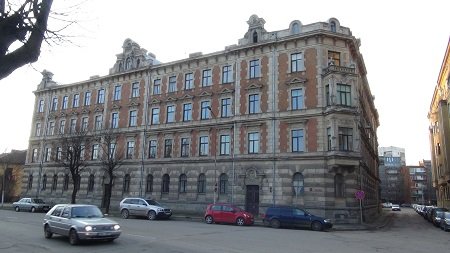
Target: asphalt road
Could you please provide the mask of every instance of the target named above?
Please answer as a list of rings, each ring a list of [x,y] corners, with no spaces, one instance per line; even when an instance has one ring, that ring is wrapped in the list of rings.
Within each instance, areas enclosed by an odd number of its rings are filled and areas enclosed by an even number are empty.
[[[150,221],[143,219],[128,219],[114,218],[121,224],[123,231],[122,236],[112,243],[94,243],[88,242],[75,246],[71,246],[66,238],[59,236],[55,236],[51,239],[45,239],[43,235],[42,222],[44,214],[40,213],[15,212],[8,210],[0,210],[0,253],[19,252],[124,252],[128,253],[135,252],[169,253],[182,252],[186,253],[221,252],[271,252],[319,253],[380,252],[399,253],[448,252],[450,248],[450,232],[444,232],[426,221],[411,209],[402,209],[401,213],[396,211],[393,221],[383,229],[371,231],[340,231],[316,232],[308,230],[290,229],[275,229],[257,226],[245,227],[240,227],[233,225],[209,225],[199,222],[172,220],[164,220]]]

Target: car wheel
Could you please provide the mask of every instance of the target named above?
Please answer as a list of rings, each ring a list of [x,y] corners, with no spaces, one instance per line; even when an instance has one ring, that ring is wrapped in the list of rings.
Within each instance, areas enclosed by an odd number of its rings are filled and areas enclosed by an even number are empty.
[[[49,239],[51,238],[53,234],[50,229],[49,225],[45,225],[44,230],[44,234],[45,238]]]
[[[270,226],[273,228],[280,228],[280,224],[281,225],[279,220],[275,219],[274,219],[270,221]]]
[[[213,217],[208,215],[208,216],[205,217],[205,222],[208,224],[212,224],[214,222]]]
[[[311,229],[314,231],[322,231],[323,229],[323,227],[321,223],[316,221],[311,224]]]
[[[128,219],[129,215],[129,211],[127,209],[123,209],[121,212],[121,217],[124,219]]]
[[[20,210],[19,206],[16,206],[15,209],[16,212],[20,212]]]
[[[155,220],[156,218],[156,213],[152,210],[148,212],[148,219],[151,220]]]
[[[77,233],[73,228],[71,231],[70,229],[69,238],[69,242],[71,245],[75,245],[79,243],[79,239]]]
[[[239,226],[243,226],[245,223],[245,222],[244,218],[240,217],[239,216],[236,220],[236,224]]]
[[[36,210],[36,208],[35,207],[31,207],[31,210],[30,210],[33,214]]]

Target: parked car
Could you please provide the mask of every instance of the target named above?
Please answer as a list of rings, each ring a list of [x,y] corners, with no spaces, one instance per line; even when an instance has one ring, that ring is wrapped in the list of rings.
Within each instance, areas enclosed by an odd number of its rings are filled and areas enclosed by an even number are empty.
[[[120,203],[120,209],[121,217],[125,219],[129,218],[129,216],[135,216],[146,217],[150,220],[153,220],[157,218],[170,218],[172,214],[172,210],[169,208],[163,207],[161,204],[154,200],[149,199],[137,198],[124,198]]]
[[[446,208],[436,208],[432,210],[431,215],[431,221],[435,226],[439,226],[441,218],[443,218],[443,213],[448,211],[448,209]]]
[[[437,207],[432,206],[428,208],[427,207],[425,214],[424,212],[424,217],[423,215],[424,219],[425,219],[430,222],[432,222],[432,217],[431,215],[433,210],[437,208]]]
[[[391,206],[391,210],[394,211],[401,211],[401,209],[399,205],[398,204],[394,204]]]
[[[45,215],[43,224],[45,238],[50,239],[53,234],[57,234],[69,237],[69,242],[73,245],[78,244],[80,240],[101,240],[112,241],[118,238],[122,232],[119,224],[111,219],[105,218],[100,209],[94,205],[70,204],[57,204]]]
[[[23,211],[38,212],[46,212],[50,209],[50,205],[46,203],[41,199],[37,198],[23,198],[18,201],[13,203],[12,205],[13,209],[17,212]]]
[[[295,207],[287,206],[274,206],[268,208],[263,216],[263,221],[264,225],[274,227],[272,228],[287,227],[298,227],[309,228],[315,231],[321,231],[325,229],[331,229],[333,225],[330,219],[327,219],[322,217],[316,216],[303,209]]]
[[[254,215],[234,205],[225,203],[218,203],[214,204],[209,204],[206,209],[204,219],[207,224],[218,223],[226,223],[235,224],[239,226],[250,225],[254,224]]]
[[[444,230],[445,231],[446,231],[450,229],[450,212],[444,212],[444,214],[440,221],[440,228]]]

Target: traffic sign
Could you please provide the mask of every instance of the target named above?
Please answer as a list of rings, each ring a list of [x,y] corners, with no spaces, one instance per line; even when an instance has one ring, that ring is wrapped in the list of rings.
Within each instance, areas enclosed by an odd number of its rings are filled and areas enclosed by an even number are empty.
[[[365,195],[365,192],[361,190],[360,190],[356,192],[355,195],[356,199],[360,200],[364,199]]]

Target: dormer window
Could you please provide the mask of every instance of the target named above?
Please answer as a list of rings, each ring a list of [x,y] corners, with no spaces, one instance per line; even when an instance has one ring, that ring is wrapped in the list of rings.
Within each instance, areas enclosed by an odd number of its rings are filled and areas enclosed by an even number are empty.
[[[253,34],[253,43],[257,43],[258,41],[258,35],[256,31],[254,31]]]
[[[140,59],[137,59],[136,68],[139,68],[140,66]]]
[[[127,58],[126,63],[125,71],[126,70],[127,70],[131,69],[131,65],[132,61],[131,63],[131,58]]]
[[[336,24],[333,20],[330,24],[330,28],[332,32],[336,32]]]
[[[292,26],[292,33],[294,34],[298,34],[300,31],[299,25],[298,23],[294,23]]]

